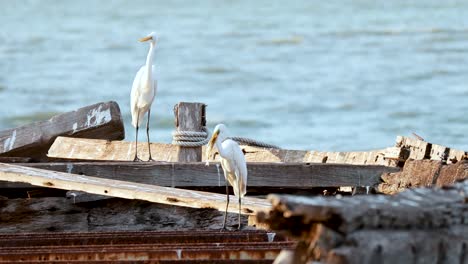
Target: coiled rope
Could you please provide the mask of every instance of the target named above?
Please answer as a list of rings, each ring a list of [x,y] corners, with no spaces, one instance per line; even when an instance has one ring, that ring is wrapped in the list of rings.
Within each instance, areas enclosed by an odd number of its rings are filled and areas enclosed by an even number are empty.
[[[203,132],[187,131],[176,131],[172,132],[172,138],[173,136],[172,144],[185,147],[200,147],[209,143],[209,135],[208,131],[206,127],[202,127]]]
[[[185,147],[200,147],[205,145],[209,143],[210,134],[207,128],[203,127],[201,132],[187,131],[174,131],[172,134],[173,137],[172,144]],[[277,146],[252,139],[248,138],[240,137],[227,137],[243,145],[245,145],[268,148],[279,149],[281,148]]]

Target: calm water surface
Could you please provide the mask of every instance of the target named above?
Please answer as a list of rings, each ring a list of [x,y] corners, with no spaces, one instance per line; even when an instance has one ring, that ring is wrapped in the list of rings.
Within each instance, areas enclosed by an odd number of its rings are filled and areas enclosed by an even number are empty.
[[[413,131],[433,142],[467,150],[468,144],[468,1],[409,0],[375,1],[366,0],[322,1],[197,1],[192,3],[185,1],[0,1],[0,130],[47,118],[54,114],[102,101],[114,100],[120,104],[125,120],[127,140],[134,138],[134,131],[130,124],[129,95],[135,73],[145,61],[148,45],[136,40],[154,30],[160,32],[161,38],[155,61],[158,71],[159,89],[153,109],[152,141],[170,142],[173,125],[173,105],[180,101],[196,101],[208,104],[207,115],[210,128],[221,121],[227,124],[234,135],[256,138],[288,148],[328,150],[361,150],[392,146],[397,135],[410,135]]]

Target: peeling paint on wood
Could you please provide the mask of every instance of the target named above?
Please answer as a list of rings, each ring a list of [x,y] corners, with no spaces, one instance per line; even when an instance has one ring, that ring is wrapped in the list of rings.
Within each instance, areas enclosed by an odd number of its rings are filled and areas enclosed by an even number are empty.
[[[124,129],[119,107],[116,102],[108,102],[106,103],[100,103],[81,108],[77,110],[55,116],[48,120],[34,123],[8,130],[0,131],[0,156],[30,157],[39,160],[48,160],[46,155],[47,151],[57,136],[69,136],[102,139],[124,139]]]

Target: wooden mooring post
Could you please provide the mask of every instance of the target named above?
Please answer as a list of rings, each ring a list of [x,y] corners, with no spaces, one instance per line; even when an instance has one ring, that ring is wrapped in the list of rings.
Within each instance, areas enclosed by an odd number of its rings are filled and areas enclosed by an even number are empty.
[[[180,102],[174,106],[175,121],[176,131],[185,131],[202,132],[202,128],[206,125],[206,121],[205,110],[206,105],[202,103],[196,103]],[[202,161],[202,147],[191,147],[177,146],[177,162],[198,162]]]

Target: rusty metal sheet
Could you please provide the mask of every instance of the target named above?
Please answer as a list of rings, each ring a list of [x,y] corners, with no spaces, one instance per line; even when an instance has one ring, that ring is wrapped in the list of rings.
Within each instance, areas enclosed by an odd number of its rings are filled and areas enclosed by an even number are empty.
[[[63,249],[59,250],[56,248],[51,251],[29,250],[13,250],[9,252],[4,252],[0,253],[0,261],[22,260],[25,261],[54,261],[58,260],[65,261],[74,261],[78,260],[83,261],[92,260],[96,261],[103,260],[177,260],[188,259],[192,260],[203,259],[229,259],[233,260],[252,259],[259,259],[257,260],[268,259],[273,260],[280,252],[281,248],[268,249],[262,248],[248,248],[248,249],[236,247],[227,247],[229,248],[211,249],[201,248],[183,249],[113,249],[79,250],[73,250]],[[290,244],[287,248],[291,248]]]
[[[145,244],[168,243],[194,243],[239,242],[277,242],[286,241],[284,237],[273,232],[257,231],[227,232],[211,231],[198,231],[182,232],[178,231],[166,232],[149,231],[139,232],[120,232],[86,233],[82,232],[78,233],[41,233],[19,234],[0,234],[0,247],[25,246],[39,246],[58,245],[63,246],[70,245],[129,244]]]
[[[208,259],[206,263],[271,263],[282,249],[292,249],[295,245],[295,241],[286,241],[283,237],[264,231],[242,231],[238,232],[196,231],[182,232],[178,231],[166,232],[146,231],[142,232],[106,232],[84,233],[44,233],[22,234],[0,234],[0,262],[9,261],[48,261],[71,262],[87,262],[92,261],[97,263],[131,261],[152,261],[172,263],[204,263],[200,262]]]

